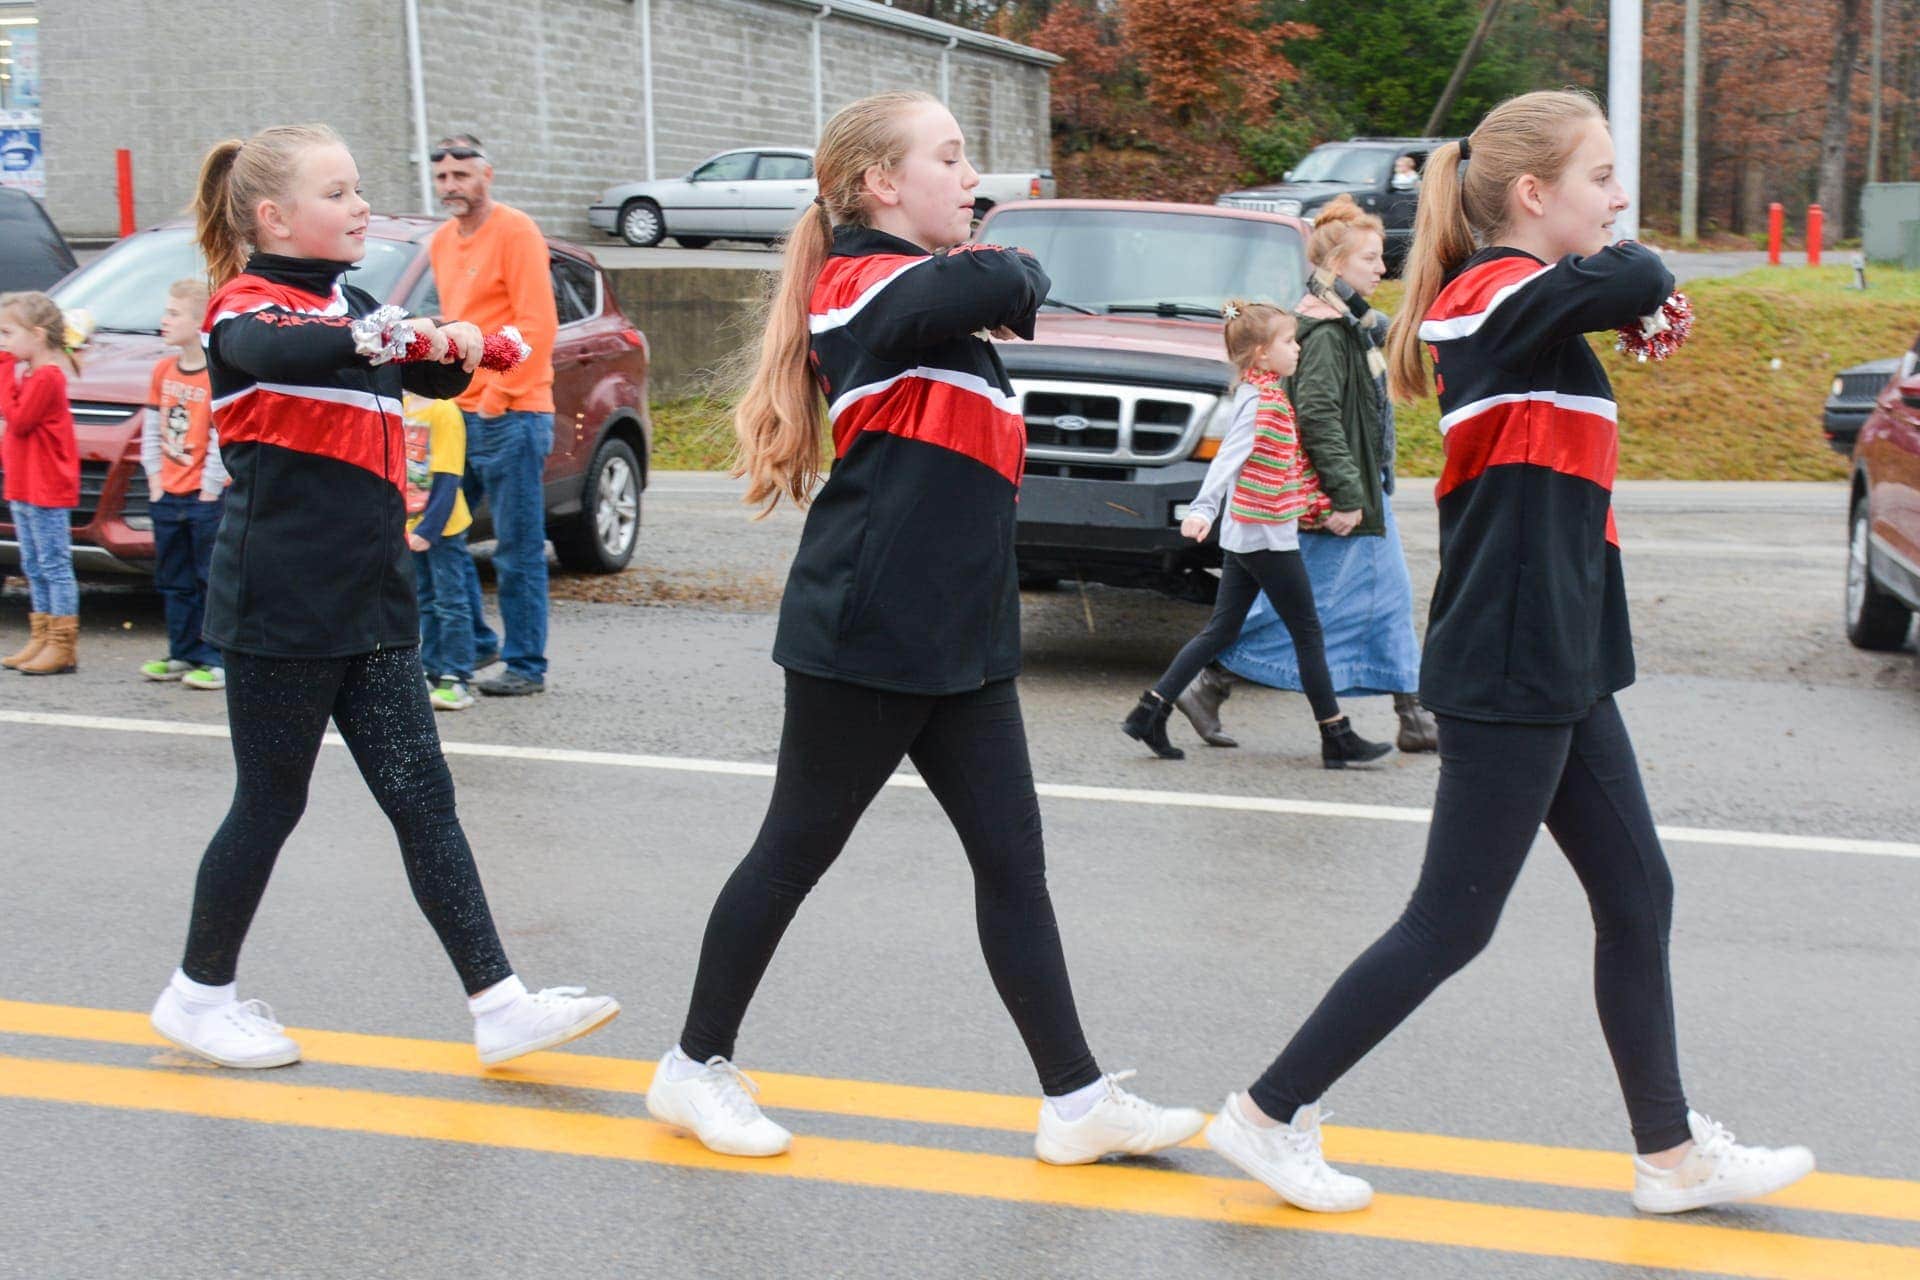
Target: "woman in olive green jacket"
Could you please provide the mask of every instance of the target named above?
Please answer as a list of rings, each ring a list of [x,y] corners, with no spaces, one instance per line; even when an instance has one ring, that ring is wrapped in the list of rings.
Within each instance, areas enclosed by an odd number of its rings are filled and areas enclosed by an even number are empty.
[[[1307,295],[1296,309],[1302,355],[1289,387],[1303,446],[1334,509],[1320,532],[1303,531],[1300,542],[1323,627],[1328,666],[1338,695],[1392,694],[1400,722],[1397,744],[1402,751],[1433,751],[1438,745],[1433,721],[1418,704],[1419,646],[1413,629],[1411,584],[1390,501],[1394,481],[1395,439],[1392,405],[1385,392],[1383,347],[1388,318],[1366,302],[1384,275],[1384,233],[1380,220],[1341,196],[1319,215],[1308,247],[1314,269]],[[1235,745],[1220,728],[1219,709],[1235,674],[1273,687],[1301,689],[1298,664],[1288,632],[1263,596],[1249,615],[1237,643],[1192,683],[1177,702],[1203,738],[1216,745]]]

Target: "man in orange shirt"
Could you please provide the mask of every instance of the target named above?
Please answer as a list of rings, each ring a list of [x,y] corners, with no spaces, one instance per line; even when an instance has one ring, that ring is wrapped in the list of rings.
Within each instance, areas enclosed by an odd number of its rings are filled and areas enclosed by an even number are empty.
[[[545,515],[542,478],[554,437],[553,356],[557,319],[547,244],[537,224],[526,213],[491,199],[493,168],[477,138],[461,134],[441,140],[430,153],[437,196],[453,219],[437,229],[428,246],[443,315],[457,315],[489,333],[512,324],[532,348],[531,357],[507,372],[478,371],[459,403],[467,422],[467,470],[489,502],[497,545],[494,558],[505,637],[498,651],[507,669],[475,685],[480,692],[501,697],[541,692],[545,684],[548,614]],[[494,639],[476,610],[476,666]]]

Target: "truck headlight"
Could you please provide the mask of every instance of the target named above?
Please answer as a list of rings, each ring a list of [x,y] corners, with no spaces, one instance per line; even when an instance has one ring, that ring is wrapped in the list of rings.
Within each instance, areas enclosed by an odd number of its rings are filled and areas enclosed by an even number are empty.
[[[1302,206],[1300,199],[1283,198],[1275,201],[1275,211],[1284,215],[1298,216],[1301,212]]]
[[[1206,461],[1215,457],[1233,418],[1233,395],[1221,395],[1208,411],[1201,437],[1191,455],[1192,460]]]

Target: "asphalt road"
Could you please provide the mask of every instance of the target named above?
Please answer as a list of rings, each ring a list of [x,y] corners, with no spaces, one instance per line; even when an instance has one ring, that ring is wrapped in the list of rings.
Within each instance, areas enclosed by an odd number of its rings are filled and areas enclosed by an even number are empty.
[[[468,828],[511,954],[533,985],[584,981],[621,997],[623,1018],[578,1048],[485,1076],[473,1064],[458,986],[411,903],[389,832],[341,750],[323,751],[305,821],[286,847],[242,964],[242,987],[303,1032],[307,1062],[258,1077],[194,1068],[155,1045],[143,1013],[177,958],[197,858],[232,786],[221,699],[136,678],[163,634],[155,600],[135,590],[89,590],[81,673],[57,680],[0,679],[6,889],[0,902],[0,1276],[1096,1276],[1920,1276],[1920,993],[1920,786],[1920,666],[1913,653],[1862,655],[1839,634],[1844,494],[1832,486],[1630,485],[1617,496],[1643,679],[1622,698],[1679,883],[1672,957],[1690,1098],[1748,1140],[1810,1143],[1823,1173],[1773,1202],[1669,1222],[1637,1218],[1626,1203],[1625,1118],[1590,1004],[1590,924],[1574,878],[1543,836],[1490,949],[1333,1091],[1329,1148],[1382,1192],[1368,1213],[1332,1220],[1282,1210],[1203,1148],[1134,1166],[1047,1170],[1029,1158],[1034,1082],[977,954],[964,859],[934,802],[909,783],[886,791],[791,931],[746,1024],[739,1059],[799,1138],[791,1157],[752,1165],[709,1156],[647,1123],[639,1094],[678,1026],[708,905],[758,824],[779,727],[779,674],[766,658],[797,517],[749,523],[724,476],[666,475],[648,493],[641,556],[618,578],[557,581],[550,693],[441,717]],[[1318,769],[1310,717],[1298,695],[1242,688],[1225,708],[1241,750],[1204,749],[1175,721],[1189,759],[1160,763],[1116,731],[1122,712],[1204,613],[1158,596],[1072,585],[1025,598],[1026,703],[1057,903],[1085,1024],[1106,1070],[1138,1066],[1141,1093],[1211,1107],[1255,1075],[1350,958],[1392,919],[1416,877],[1436,763],[1410,757],[1373,776]],[[1433,579],[1432,501],[1411,481],[1397,500],[1418,589]],[[17,578],[0,599],[0,640],[21,632],[26,608]],[[1362,730],[1388,731],[1384,699],[1350,705]]]

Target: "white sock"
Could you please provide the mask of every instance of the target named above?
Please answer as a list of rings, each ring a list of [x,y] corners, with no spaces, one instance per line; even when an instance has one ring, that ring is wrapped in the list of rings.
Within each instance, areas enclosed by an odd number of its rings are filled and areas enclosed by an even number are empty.
[[[469,1007],[474,1017],[478,1019],[502,1010],[527,995],[527,990],[518,975],[510,975],[501,981],[469,998]]]
[[[694,1076],[705,1070],[704,1064],[694,1062],[677,1043],[664,1060],[663,1067],[668,1081],[680,1081]]]
[[[1109,1092],[1105,1076],[1091,1084],[1061,1096],[1048,1095],[1046,1100],[1060,1118],[1070,1122],[1083,1118]]]
[[[218,986],[206,985],[191,979],[177,968],[169,983],[189,1012],[202,1013],[233,1003],[237,998],[237,984],[233,982]]]

